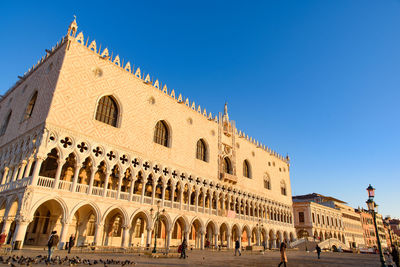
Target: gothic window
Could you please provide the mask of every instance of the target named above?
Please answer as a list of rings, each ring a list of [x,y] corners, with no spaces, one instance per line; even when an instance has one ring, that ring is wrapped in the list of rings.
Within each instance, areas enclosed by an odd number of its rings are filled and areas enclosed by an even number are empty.
[[[281,181],[281,194],[283,195],[287,195],[286,186],[285,182],[283,181]]]
[[[227,157],[225,157],[224,160],[223,165],[224,163],[223,168],[224,172],[230,174],[232,174],[232,168],[230,159]]]
[[[0,136],[4,135],[8,126],[12,113],[12,111],[10,111],[3,124],[0,130]]]
[[[270,190],[271,190],[271,180],[268,174],[265,174],[264,179],[264,188]]]
[[[251,178],[250,165],[248,161],[246,159],[243,163],[243,176],[249,178]]]
[[[38,94],[38,92],[36,91],[30,100],[26,109],[24,116],[24,120],[29,119],[32,115],[33,111],[36,101]]]
[[[117,122],[119,113],[117,104],[113,97],[111,96],[103,96],[98,103],[97,107],[96,116],[96,120],[97,120],[115,127],[117,127]]]
[[[168,128],[165,122],[163,121],[158,121],[155,127],[154,138],[154,142],[156,143],[164,146],[167,147],[169,146],[168,142],[169,134]]]
[[[196,148],[196,158],[201,160],[203,161],[207,161],[206,154],[207,156],[207,150],[205,142],[201,139],[199,140],[198,140]]]

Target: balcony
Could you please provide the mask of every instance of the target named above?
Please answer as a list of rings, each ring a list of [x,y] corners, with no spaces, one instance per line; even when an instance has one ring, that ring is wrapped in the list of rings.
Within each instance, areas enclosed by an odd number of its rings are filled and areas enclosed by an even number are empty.
[[[233,183],[231,184],[236,184],[238,179],[237,176],[231,174],[225,173],[221,173],[221,180],[223,180],[224,182]]]
[[[57,181],[53,178],[38,176],[36,184],[37,188],[42,188],[46,190],[67,191],[81,195],[90,195],[96,197],[101,197],[107,199],[117,199],[123,201],[134,202],[144,204],[153,205],[158,198],[154,198],[150,196],[134,194],[132,191],[128,192],[116,190],[108,189],[105,191],[103,187],[92,186],[91,188],[87,185],[78,183],[74,185],[73,182],[62,180]],[[208,214],[214,216],[227,217],[236,220],[240,220],[256,222],[260,219],[264,222],[270,224],[277,224],[285,226],[292,226],[292,224],[288,222],[279,222],[256,216],[251,216],[249,211],[247,215],[242,213],[237,213],[233,211],[233,216],[228,216],[229,211],[225,209],[216,208],[212,205],[213,201],[208,202],[209,204],[204,206],[202,205],[194,205],[186,203],[180,203],[179,201],[167,200],[163,200],[163,206],[170,209],[183,210],[196,213]],[[12,190],[28,186],[33,181],[31,176],[5,184],[0,185],[0,193],[5,191]],[[228,179],[236,182],[237,177],[226,173],[223,175],[224,179]],[[258,214],[253,212],[252,214]]]

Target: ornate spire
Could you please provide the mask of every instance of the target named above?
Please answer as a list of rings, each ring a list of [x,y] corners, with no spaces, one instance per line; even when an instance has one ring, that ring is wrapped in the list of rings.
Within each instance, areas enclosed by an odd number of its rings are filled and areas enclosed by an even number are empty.
[[[225,102],[224,109],[223,121],[229,122],[229,118],[228,111],[227,102]]]
[[[75,37],[78,27],[76,21],[76,16],[74,15],[73,14],[74,18],[74,19],[69,26],[68,31],[68,35],[71,36]]]

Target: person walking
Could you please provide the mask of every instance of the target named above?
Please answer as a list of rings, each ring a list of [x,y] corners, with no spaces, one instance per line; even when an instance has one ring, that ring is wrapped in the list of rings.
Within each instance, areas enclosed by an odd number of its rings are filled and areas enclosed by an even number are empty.
[[[238,239],[236,239],[235,244],[235,255],[236,257],[238,251],[239,255],[240,256],[241,256],[240,243]]]
[[[266,248],[266,243],[265,239],[262,243],[263,249],[265,252]]]
[[[70,254],[72,248],[75,244],[75,238],[74,234],[72,234],[69,239],[68,250],[68,254]]]
[[[181,253],[180,258],[186,259],[187,255],[186,257],[187,242],[186,238],[184,238],[182,243],[181,246]]]
[[[55,248],[58,245],[59,241],[59,236],[57,235],[57,231],[52,231],[47,244],[48,250],[48,257],[47,261],[49,262],[51,261],[51,257],[53,252]]]
[[[281,261],[278,266],[279,267],[280,267],[283,262],[284,267],[288,266],[286,264],[287,260],[286,253],[286,245],[283,241],[280,246]]]
[[[318,259],[320,259],[321,249],[318,245],[317,243],[315,250],[316,248],[317,256],[318,254]]]
[[[397,249],[393,244],[391,247],[391,253],[393,261],[396,265],[396,267],[400,267],[399,260],[399,253]]]

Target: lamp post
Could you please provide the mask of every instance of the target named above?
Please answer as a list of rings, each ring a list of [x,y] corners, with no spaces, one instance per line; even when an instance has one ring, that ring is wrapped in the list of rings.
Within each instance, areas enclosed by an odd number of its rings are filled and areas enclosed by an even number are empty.
[[[154,209],[152,208],[150,209],[151,215],[153,218],[154,224],[155,224],[154,231],[154,237],[155,235],[154,242],[154,247],[152,251],[152,253],[156,253],[158,251],[156,250],[157,240],[158,224],[160,219],[160,215],[165,212],[165,209],[163,209],[160,213],[159,208],[160,210],[160,205],[161,201],[159,199],[157,202],[157,210],[153,217],[153,215]]]
[[[367,205],[369,211],[372,212],[374,225],[377,239],[377,242],[379,253],[381,264],[382,267],[387,267],[383,254],[381,246],[379,234],[376,221],[376,213],[374,209],[375,209],[376,205],[373,199],[375,194],[374,195],[375,187],[374,189],[371,185],[371,183],[366,190],[367,190],[369,199],[366,201]]]

